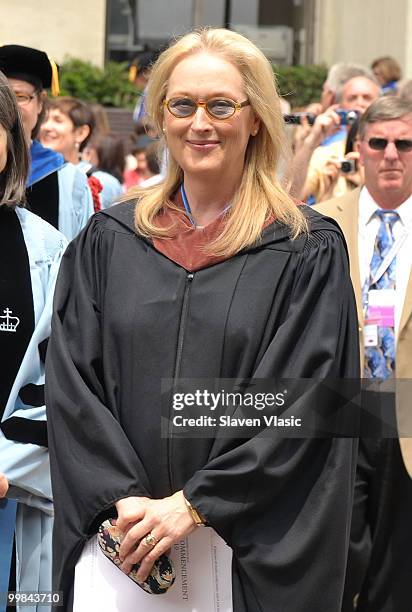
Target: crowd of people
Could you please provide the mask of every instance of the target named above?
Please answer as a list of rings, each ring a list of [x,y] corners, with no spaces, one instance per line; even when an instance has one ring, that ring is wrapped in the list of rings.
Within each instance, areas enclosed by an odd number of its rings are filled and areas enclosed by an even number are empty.
[[[104,108],[58,94],[58,69],[43,51],[17,45],[0,46],[0,350],[3,357],[0,391],[0,592],[62,592],[64,611],[86,612],[75,592],[85,546],[97,542],[99,527],[109,519],[120,538],[110,550],[117,569],[147,590],[154,570],[176,543],[193,538],[198,527],[209,528],[230,548],[232,602],[225,612],[408,612],[412,574],[412,410],[407,382],[412,376],[412,81],[403,81],[400,67],[392,57],[377,58],[369,67],[344,62],[330,67],[319,101],[292,111],[278,93],[271,64],[249,39],[228,30],[214,28],[190,32],[163,50],[145,55],[132,65],[131,76],[141,90],[128,139],[112,132]],[[374,415],[376,428],[335,435],[282,436],[255,431],[188,437],[164,434],[164,419],[171,421],[173,395],[181,380],[311,380],[312,388],[305,391],[305,411],[332,419],[339,405],[323,401],[322,379],[367,380],[360,390],[359,414]],[[385,415],[394,413],[394,424],[389,435]],[[24,603],[25,612],[37,612],[41,605]],[[158,612],[172,610],[165,596]],[[3,597],[0,612],[13,609]],[[101,612],[116,612],[110,603]],[[165,392],[163,380],[174,381]],[[233,405],[231,416],[243,413]]]

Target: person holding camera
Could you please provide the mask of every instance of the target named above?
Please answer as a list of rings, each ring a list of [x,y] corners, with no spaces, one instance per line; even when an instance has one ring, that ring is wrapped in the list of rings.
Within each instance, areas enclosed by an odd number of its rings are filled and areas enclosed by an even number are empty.
[[[316,118],[313,128],[296,154],[294,163],[295,179],[292,187],[294,195],[299,199],[308,200],[312,203],[322,201],[332,196],[336,197],[345,193],[353,187],[348,182],[344,174],[340,172],[341,168],[340,160],[344,157],[347,134],[358,113],[360,116],[380,94],[379,86],[371,74],[370,78],[366,76],[357,76],[350,79],[339,88],[336,94],[338,102]],[[344,127],[344,133],[342,138],[342,127]],[[339,137],[334,139],[336,133]]]
[[[298,119],[299,125],[294,136],[294,154],[292,179],[290,189],[290,194],[300,200],[307,200],[307,195],[304,189],[309,164],[314,151],[320,146],[323,141],[336,134],[340,131],[340,116],[335,112],[340,105],[335,104],[325,112],[313,118],[305,113],[301,113]],[[326,172],[322,175],[324,182],[322,191],[326,191],[334,181],[336,172],[332,167],[332,173]]]
[[[359,148],[359,138],[358,134],[360,117],[359,114],[351,125],[347,135],[344,155],[341,159],[336,155],[331,156],[329,160],[325,163],[323,178],[324,182],[324,188],[319,198],[322,201],[332,198],[335,186],[340,177],[344,177],[346,183],[347,191],[351,191],[357,187],[362,186],[364,182],[364,176],[363,167],[359,162],[360,157]]]

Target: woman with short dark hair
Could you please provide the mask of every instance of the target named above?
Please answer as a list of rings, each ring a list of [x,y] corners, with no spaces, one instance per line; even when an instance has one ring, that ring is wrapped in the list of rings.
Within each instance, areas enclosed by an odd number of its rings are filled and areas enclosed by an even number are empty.
[[[97,171],[103,171],[112,175],[121,183],[123,179],[123,175],[125,164],[125,154],[123,142],[121,138],[112,132],[102,133],[97,132],[92,138],[88,146],[89,152],[89,162],[95,167]]]
[[[91,171],[93,176],[97,178],[102,183],[103,187],[101,194],[102,208],[106,208],[116,202],[123,193],[123,175],[125,164],[125,152],[123,142],[121,138],[115,134],[110,132],[103,133],[97,132],[90,140],[87,147],[87,157],[84,156],[92,167]]]
[[[89,178],[93,177],[99,181],[101,188],[99,195],[99,201],[97,205],[95,200],[95,210],[108,207],[116,201],[122,195],[123,190],[119,180],[107,171],[97,167],[92,163],[82,161],[82,153],[86,148],[93,137],[95,126],[95,118],[89,105],[78,99],[70,97],[61,97],[49,102],[47,116],[41,127],[40,134],[40,139],[43,145],[49,147],[55,151],[62,154],[66,160],[78,166]]]

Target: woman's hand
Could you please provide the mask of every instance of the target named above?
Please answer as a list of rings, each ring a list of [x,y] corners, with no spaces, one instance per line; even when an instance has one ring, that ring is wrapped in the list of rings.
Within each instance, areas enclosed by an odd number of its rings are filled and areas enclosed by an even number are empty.
[[[7,478],[6,477],[3,473],[0,473],[0,498],[4,498],[6,495],[9,487],[9,483]]]
[[[150,499],[146,497],[127,497],[115,503],[118,515],[116,523],[120,530],[125,533],[127,532],[129,528],[142,519],[145,513],[145,506]]]
[[[172,547],[174,543],[191,533],[197,527],[185,502],[182,490],[165,499],[155,500],[143,497],[132,497],[121,500],[116,503],[118,513],[117,526],[119,530],[126,534],[120,548],[120,557],[123,561],[121,568],[127,575],[135,563],[141,562],[137,577],[141,581],[145,580],[149,574],[155,561]],[[149,535],[149,542],[144,541]]]

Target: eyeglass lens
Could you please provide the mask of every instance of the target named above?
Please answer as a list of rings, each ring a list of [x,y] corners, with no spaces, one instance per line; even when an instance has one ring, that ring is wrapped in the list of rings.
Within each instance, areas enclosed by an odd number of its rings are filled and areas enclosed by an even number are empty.
[[[230,100],[217,98],[209,100],[205,103],[201,104],[190,98],[176,98],[169,100],[168,107],[171,113],[177,117],[189,117],[195,114],[199,105],[204,105],[208,114],[217,119],[224,119],[233,115],[236,109],[236,106],[234,102]]]
[[[371,149],[375,150],[384,151],[388,144],[388,139],[382,138],[371,138],[368,142]],[[398,139],[393,141],[396,147],[399,152],[407,152],[412,151],[412,139]]]
[[[19,105],[25,105],[29,103],[35,96],[35,94],[31,95],[29,94],[19,93],[15,93],[16,98]]]

